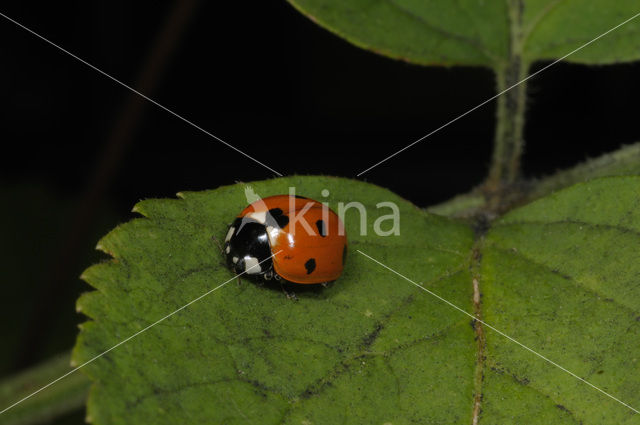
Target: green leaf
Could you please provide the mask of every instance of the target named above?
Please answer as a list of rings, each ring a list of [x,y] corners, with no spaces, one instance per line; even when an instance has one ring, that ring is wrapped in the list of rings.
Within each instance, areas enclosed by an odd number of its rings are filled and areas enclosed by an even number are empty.
[[[80,373],[72,374],[57,382],[41,392],[36,392],[70,371],[69,364],[69,351],[53,357],[42,363],[0,381],[0,410],[13,406],[8,410],[0,415],[2,425],[17,425],[52,424],[59,425],[80,423],[83,418],[83,409],[90,383],[86,376]]]
[[[457,1],[389,0],[288,0],[292,5],[315,22],[358,46],[392,58],[425,65],[481,65],[490,66],[508,56],[508,27],[506,2],[469,0]]]
[[[624,0],[612,2],[607,0],[537,0],[539,1],[524,1],[520,38],[523,56],[528,63],[538,60],[549,60],[561,57],[593,40],[597,37],[640,13],[640,3],[636,0]],[[570,62],[589,64],[607,64],[637,60],[640,59],[640,18],[637,17],[565,59]]]
[[[251,184],[261,197],[288,192],[290,185],[300,194],[328,202],[331,207],[358,200],[367,208],[367,235],[360,235],[360,219],[355,209],[347,210],[345,220],[351,250],[343,277],[325,289],[296,289],[298,302],[288,300],[280,290],[245,281],[233,281],[81,369],[93,380],[87,414],[95,424],[202,423],[223,424],[399,424],[422,423],[471,424],[474,412],[481,412],[479,424],[639,424],[639,415],[478,323],[356,252],[366,253],[468,312],[481,315],[483,320],[631,405],[640,406],[640,320],[640,301],[638,243],[640,239],[640,177],[608,178],[570,188],[513,212],[497,222],[485,237],[477,238],[469,225],[426,213],[386,190],[357,181],[324,177],[291,177]],[[92,319],[83,325],[73,356],[79,365],[234,276],[222,263],[223,257],[212,236],[223,239],[229,222],[246,204],[242,185],[236,185],[205,192],[182,194],[183,199],[142,201],[134,210],[146,216],[117,227],[98,244],[115,258],[87,269],[83,278],[98,290],[81,296],[77,308]],[[392,201],[400,207],[401,236],[377,236],[372,223],[391,212],[377,203]],[[474,303],[474,279],[478,279],[482,302]],[[322,189],[330,190],[330,197],[321,197]]]
[[[525,63],[561,57],[640,12],[640,4],[635,0],[512,0],[502,1],[468,0],[288,0],[291,4],[315,22],[360,47],[394,58],[425,65],[479,65],[499,69],[515,59]],[[632,21],[613,32],[600,42],[595,43],[569,57],[568,61],[597,64],[636,60],[640,58],[639,21]]]
[[[342,423],[348,410],[353,421],[370,424],[381,418],[395,424],[411,418],[432,418],[434,422],[470,416],[475,352],[472,329],[468,320],[452,313],[376,267],[354,250],[361,249],[420,277],[444,296],[467,307],[471,307],[468,264],[473,235],[466,225],[425,213],[386,190],[365,183],[334,178],[294,177],[251,184],[261,197],[287,192],[292,185],[298,194],[328,202],[331,207],[357,200],[367,208],[367,236],[360,236],[360,218],[355,208],[347,211],[345,221],[351,250],[343,277],[328,288],[296,291],[299,302],[288,301],[280,289],[271,289],[246,281],[231,283],[106,355],[108,361],[99,360],[83,368],[94,382],[87,413],[98,424],[117,423],[127,417],[127,423],[283,423]],[[78,365],[223,282],[234,276],[222,263],[223,257],[211,235],[223,240],[229,223],[246,205],[243,186],[237,185],[200,193],[185,193],[182,200],[153,200],[140,202],[134,209],[149,218],[134,220],[115,229],[100,242],[99,247],[114,256],[114,260],[88,268],[83,277],[98,290],[80,298],[77,308],[94,320],[83,325],[73,359]],[[376,208],[381,201],[394,201],[401,210],[401,237],[377,237],[372,226],[377,218],[390,213],[389,208]],[[442,390],[440,410],[419,401],[424,388]],[[424,363],[425,348],[439,365]],[[322,189],[330,190],[330,197],[321,197]]]
[[[512,212],[494,224],[483,245],[482,278],[484,320],[603,390],[640,409],[640,177],[611,177],[577,185]],[[563,372],[488,330],[487,335],[482,424],[524,423],[531,424],[639,424],[640,416]]]

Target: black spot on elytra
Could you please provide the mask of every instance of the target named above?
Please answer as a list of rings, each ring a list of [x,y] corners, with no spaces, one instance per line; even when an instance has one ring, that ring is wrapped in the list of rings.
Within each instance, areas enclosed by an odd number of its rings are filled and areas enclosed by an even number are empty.
[[[283,213],[282,209],[278,208],[269,209],[266,221],[266,225],[270,226],[269,225],[283,229],[289,222],[289,217]]]
[[[309,199],[309,198],[299,195],[295,195],[294,194],[295,198],[302,199]]]
[[[310,274],[315,270],[316,266],[316,262],[314,258],[310,258],[310,259],[306,261],[304,265],[307,271],[307,274]]]
[[[315,223],[318,230],[318,232],[322,237],[326,237],[326,229],[324,221],[321,219],[319,220],[317,220],[316,223]]]

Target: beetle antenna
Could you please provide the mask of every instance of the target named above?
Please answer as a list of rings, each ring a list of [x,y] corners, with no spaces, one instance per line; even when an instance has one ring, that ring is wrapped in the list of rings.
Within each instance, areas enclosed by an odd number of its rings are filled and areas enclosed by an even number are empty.
[[[224,249],[217,237],[214,235],[212,235],[211,238],[216,244],[222,253],[224,253]]]

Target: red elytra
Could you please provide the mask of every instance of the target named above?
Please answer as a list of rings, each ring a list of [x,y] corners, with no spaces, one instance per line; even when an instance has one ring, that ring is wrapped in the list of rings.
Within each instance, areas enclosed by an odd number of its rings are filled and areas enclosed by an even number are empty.
[[[337,214],[327,206],[315,200],[298,196],[286,195],[277,195],[261,199],[249,205],[239,214],[229,230],[225,246],[228,262],[237,272],[245,271],[249,274],[260,275],[268,280],[275,276],[297,284],[313,284],[334,281],[342,274],[347,248],[347,239],[343,223]],[[272,256],[273,269],[258,255],[251,256],[247,254],[249,247],[254,254],[264,238],[268,243],[268,248]],[[259,262],[261,266],[250,267]],[[243,226],[247,226],[244,235]],[[253,227],[249,230],[248,222]],[[242,235],[243,241],[238,242]]]

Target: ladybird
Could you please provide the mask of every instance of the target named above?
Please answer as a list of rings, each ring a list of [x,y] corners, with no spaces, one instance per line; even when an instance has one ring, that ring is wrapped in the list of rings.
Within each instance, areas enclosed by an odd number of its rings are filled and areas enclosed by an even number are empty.
[[[298,284],[314,284],[331,282],[339,278],[343,270],[347,249],[347,239],[342,221],[337,214],[327,206],[315,200],[295,195],[277,195],[257,200],[242,210],[229,227],[223,248],[228,266],[237,274],[244,273],[265,280],[282,280]]]

